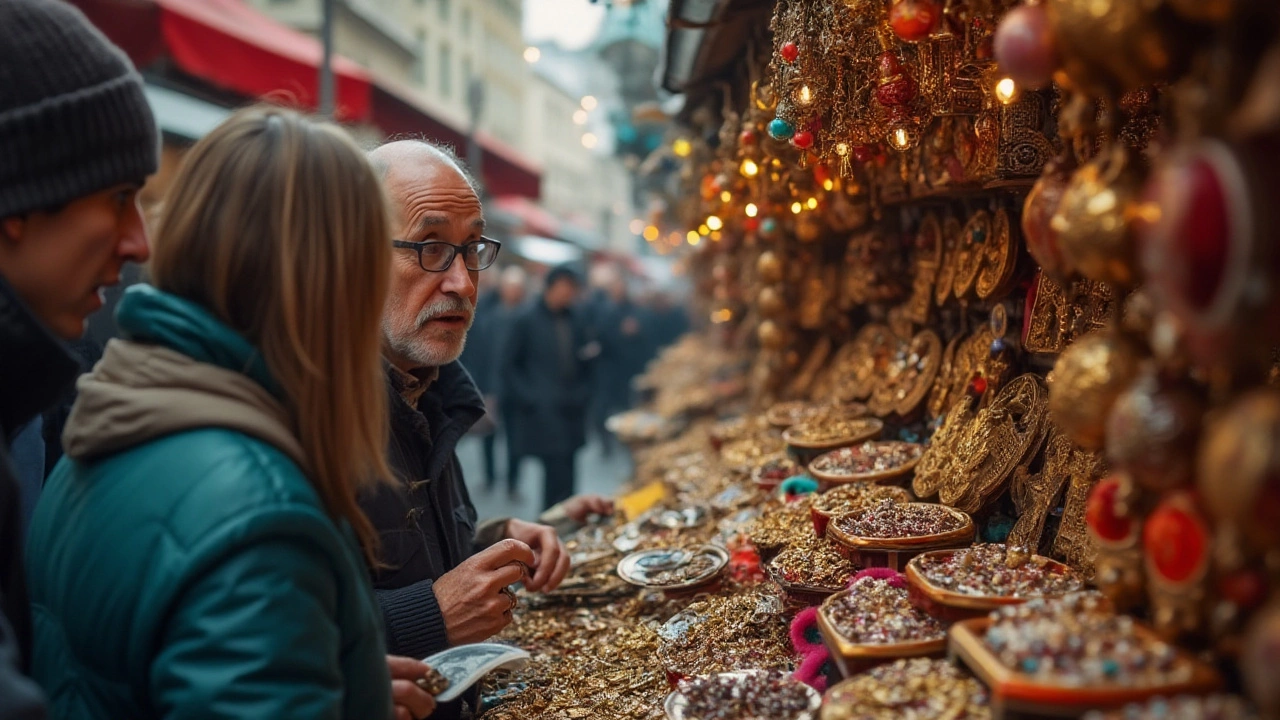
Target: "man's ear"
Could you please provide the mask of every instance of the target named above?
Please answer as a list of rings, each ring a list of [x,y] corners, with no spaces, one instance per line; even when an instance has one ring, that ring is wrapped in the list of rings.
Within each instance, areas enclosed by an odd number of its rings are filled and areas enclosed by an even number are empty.
[[[26,220],[25,216],[13,216],[0,220],[0,240],[9,243],[17,243],[21,241],[25,232]]]

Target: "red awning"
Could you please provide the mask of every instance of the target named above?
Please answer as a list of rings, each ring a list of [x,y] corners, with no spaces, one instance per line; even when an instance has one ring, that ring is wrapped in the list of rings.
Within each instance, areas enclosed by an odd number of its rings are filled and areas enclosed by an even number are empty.
[[[103,32],[128,53],[137,67],[145,67],[163,57],[172,60],[179,69],[213,84],[250,97],[279,96],[300,107],[315,109],[318,104],[319,69],[323,48],[315,38],[276,21],[239,0],[72,0]],[[343,57],[333,58],[337,117],[349,121],[367,121],[371,115],[372,81],[366,70]]]
[[[411,90],[399,87],[387,80],[380,79],[374,87],[372,94],[372,122],[391,137],[404,136],[420,137],[454,146],[460,155],[466,154],[466,133],[432,114],[431,110],[414,98]],[[538,198],[540,194],[540,169],[516,150],[482,131],[476,134],[483,153],[482,169],[484,185],[491,196],[517,196],[523,198]]]

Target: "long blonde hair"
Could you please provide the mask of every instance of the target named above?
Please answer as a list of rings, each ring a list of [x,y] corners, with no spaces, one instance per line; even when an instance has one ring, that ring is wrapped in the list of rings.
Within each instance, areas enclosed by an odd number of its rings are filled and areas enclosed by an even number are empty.
[[[389,210],[381,185],[359,148],[342,129],[283,108],[260,106],[238,111],[189,150],[164,203],[154,237],[151,271],[156,287],[200,304],[257,346],[281,391],[305,457],[306,471],[331,516],[349,521],[368,560],[374,560],[376,532],[357,504],[356,494],[364,485],[391,477],[385,459],[388,434],[388,412],[380,350],[380,319],[389,285],[391,255]]]

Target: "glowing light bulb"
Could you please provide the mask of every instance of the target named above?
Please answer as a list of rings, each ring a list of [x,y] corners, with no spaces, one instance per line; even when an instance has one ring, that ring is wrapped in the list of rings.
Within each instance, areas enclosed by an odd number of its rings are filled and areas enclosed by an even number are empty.
[[[798,214],[802,212],[803,207],[801,203],[797,201],[798,202],[793,202],[790,209],[793,214]]]
[[[691,230],[687,232],[686,237],[687,240],[690,245],[697,245],[700,240],[700,234],[695,230]]]
[[[808,106],[813,102],[814,98],[813,93],[809,86],[807,85],[801,85],[796,94],[796,101],[803,106]]]
[[[632,233],[637,235],[642,234],[645,228],[643,221],[637,218],[630,221],[628,228]]]
[[[759,173],[759,166],[751,159],[748,158],[743,160],[740,166],[740,172],[744,177],[753,178]]]
[[[540,59],[541,53],[537,47],[529,46],[524,50],[523,57],[525,61],[531,64],[537,63]]]
[[[597,107],[598,103],[597,99],[594,96],[588,95],[581,98],[581,107],[585,110],[589,111],[593,110]]]
[[[682,158],[687,157],[692,153],[692,145],[688,139],[684,138],[677,138],[672,145],[672,150],[675,155]]]
[[[588,149],[592,149],[596,147],[598,140],[597,136],[592,133],[584,133],[581,140],[583,146]]]
[[[657,240],[660,234],[658,228],[652,225],[649,225],[644,229],[643,234],[644,239],[649,242],[653,242]]]
[[[747,217],[753,218],[757,216],[758,212],[758,207],[753,203],[748,203],[745,207],[745,213]]]
[[[1015,81],[1011,78],[1006,77],[998,81],[995,87],[995,95],[998,101],[1006,105],[1010,104],[1016,100],[1018,95],[1018,89]]]
[[[832,179],[829,178],[823,181],[823,186],[824,190],[829,191],[833,190],[834,186],[834,183]]]
[[[728,203],[732,201],[732,195],[730,191],[725,190],[720,193],[720,198],[723,203]]]
[[[914,147],[918,141],[918,137],[909,129],[905,127],[897,127],[890,133],[889,140],[895,149],[901,151],[905,151]]]
[[[722,233],[719,231],[713,231],[710,235],[710,239],[714,242],[719,242],[722,238]]]
[[[807,200],[805,204],[808,209],[816,209],[818,206],[818,200],[814,197],[812,197]]]
[[[699,225],[698,231],[700,235],[708,235],[710,232],[710,228],[705,224]]]
[[[723,222],[717,215],[711,215],[706,220],[706,226],[713,231],[717,231],[723,228]]]

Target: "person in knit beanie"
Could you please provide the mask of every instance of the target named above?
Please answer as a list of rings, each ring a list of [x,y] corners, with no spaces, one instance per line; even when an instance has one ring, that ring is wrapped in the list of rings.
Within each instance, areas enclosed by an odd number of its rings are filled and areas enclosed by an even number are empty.
[[[148,256],[147,235],[137,199],[141,185],[158,167],[159,134],[139,76],[124,53],[110,43],[78,10],[60,0],[0,0],[0,435],[0,631],[0,718],[43,718],[45,713],[38,689],[23,674],[30,657],[30,612],[23,578],[19,491],[7,450],[14,433],[56,399],[78,374],[78,364],[62,343],[82,335],[87,317],[102,305],[101,290],[118,282],[125,261],[143,262]]]

